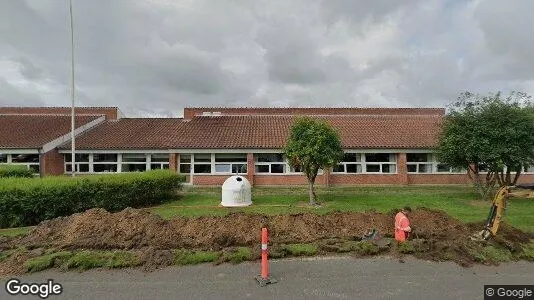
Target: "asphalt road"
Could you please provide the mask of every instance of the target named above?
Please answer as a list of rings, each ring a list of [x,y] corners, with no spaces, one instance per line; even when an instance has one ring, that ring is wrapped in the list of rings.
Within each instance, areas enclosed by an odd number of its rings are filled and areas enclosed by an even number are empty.
[[[403,264],[392,258],[355,259],[348,257],[330,257],[326,258],[270,260],[271,274],[279,282],[262,287],[252,278],[259,273],[259,263],[245,263],[237,265],[226,265],[215,266],[207,264],[197,266],[171,267],[149,273],[136,270],[94,270],[82,273],[74,272],[47,271],[20,277],[23,282],[45,282],[49,278],[63,285],[64,291],[60,296],[51,296],[47,299],[238,299],[444,299],[483,299],[483,284],[534,284],[534,264],[526,262],[509,263],[497,267],[477,266],[469,268],[463,268],[452,263],[439,263],[408,259]],[[9,296],[6,291],[4,278],[0,294],[0,299],[40,299],[35,296]]]

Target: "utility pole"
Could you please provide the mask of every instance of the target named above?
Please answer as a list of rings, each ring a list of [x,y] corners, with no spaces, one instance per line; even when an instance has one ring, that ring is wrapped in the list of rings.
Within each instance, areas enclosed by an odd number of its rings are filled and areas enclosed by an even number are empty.
[[[72,100],[71,107],[71,171],[72,177],[75,177],[76,170],[75,157],[75,132],[74,134],[75,128],[75,95],[74,72],[74,46],[73,19],[72,4],[72,0],[69,0],[70,23],[71,43],[71,102]]]

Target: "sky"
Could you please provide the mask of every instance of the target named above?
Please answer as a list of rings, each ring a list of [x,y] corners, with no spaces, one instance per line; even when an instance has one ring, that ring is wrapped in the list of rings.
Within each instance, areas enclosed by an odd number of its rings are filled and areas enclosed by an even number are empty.
[[[118,106],[127,117],[181,116],[183,107],[215,106],[308,107],[444,107],[465,90],[480,93],[519,91],[534,93],[534,34],[533,1],[514,0],[264,0],[72,0],[74,20],[75,106]],[[0,0],[0,106],[71,106],[71,57],[68,0]]]

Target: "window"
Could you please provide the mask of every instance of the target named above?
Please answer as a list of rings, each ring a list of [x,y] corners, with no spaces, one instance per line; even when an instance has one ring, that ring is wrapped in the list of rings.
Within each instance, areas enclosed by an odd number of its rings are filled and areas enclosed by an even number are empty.
[[[151,164],[150,163],[150,168],[151,170],[160,169],[169,169],[169,155],[167,154],[152,154],[150,158]]]
[[[345,153],[342,162],[333,168],[333,173],[361,173],[362,171],[361,154],[359,153]]]
[[[7,163],[7,154],[4,154],[0,153],[0,163]]]
[[[364,155],[365,161],[362,168],[365,172],[370,173],[396,173],[396,154],[392,153],[367,153]]]
[[[180,154],[179,159],[179,173],[185,174],[189,174],[191,171],[191,155],[189,154]]]
[[[28,169],[33,170],[34,174],[39,174],[40,170],[40,159],[39,154],[11,154],[11,161],[9,161],[6,157],[6,162],[10,162],[14,164],[19,164],[24,165],[28,167]]]
[[[146,171],[147,168],[146,163],[146,159],[147,159],[145,154],[131,153],[127,154],[122,154],[122,160],[121,171],[124,172],[141,172]]]
[[[243,174],[247,172],[247,154],[225,153],[216,153],[215,156],[215,173],[226,173]]]
[[[433,173],[433,169],[434,163],[432,159],[432,153],[407,153],[406,158],[407,156],[407,171],[410,173]],[[445,170],[447,166],[441,165],[441,170]]]
[[[408,173],[465,173],[466,170],[455,168],[451,168],[449,165],[437,162],[436,155],[432,153],[407,153],[406,157],[407,159],[407,169]]]
[[[211,173],[211,154],[207,153],[208,154],[202,153],[204,154],[194,154],[194,167],[193,169],[194,173]]]
[[[286,169],[288,169],[284,156],[280,153],[262,153],[254,155],[255,161],[255,173],[273,173],[277,174],[286,173]]]
[[[88,173],[90,170],[89,165],[90,163],[89,154],[80,153],[76,153],[75,158],[76,172],[84,173]],[[65,167],[65,172],[69,173],[72,172],[72,155],[70,154],[66,154],[64,155]]]
[[[118,154],[104,154],[98,153],[100,154],[92,154],[93,156],[93,172],[97,173],[106,172],[117,172],[118,170]]]

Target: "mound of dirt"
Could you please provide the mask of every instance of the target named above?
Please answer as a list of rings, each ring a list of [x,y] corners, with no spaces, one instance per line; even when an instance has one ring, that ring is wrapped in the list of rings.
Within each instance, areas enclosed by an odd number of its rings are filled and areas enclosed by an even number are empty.
[[[225,216],[206,216],[191,218],[180,217],[170,220],[165,220],[145,210],[127,208],[121,212],[110,213],[102,209],[92,209],[85,212],[42,222],[34,230],[24,237],[15,238],[7,243],[12,246],[25,246],[29,248],[50,247],[61,249],[141,249],[149,247],[159,250],[182,248],[213,249],[217,250],[232,246],[254,246],[260,242],[261,228],[267,226],[271,243],[306,243],[328,238],[359,238],[368,228],[374,228],[387,235],[393,235],[393,218],[391,214],[373,213],[334,213],[323,215],[309,213],[269,216],[257,214],[236,213]],[[417,237],[429,239],[452,240],[470,233],[469,227],[441,212],[424,209],[417,209],[412,214],[411,218]]]

